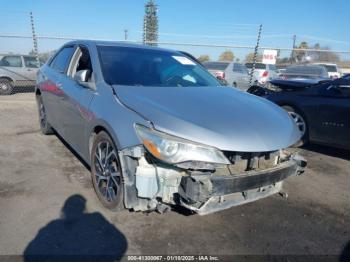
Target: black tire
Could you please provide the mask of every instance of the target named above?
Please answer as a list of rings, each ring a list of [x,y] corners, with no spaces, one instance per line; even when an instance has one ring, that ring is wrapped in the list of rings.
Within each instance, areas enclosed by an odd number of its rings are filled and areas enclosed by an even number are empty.
[[[45,135],[50,135],[54,133],[52,126],[49,123],[47,119],[46,110],[43,103],[41,95],[37,95],[37,100],[39,117],[39,121],[41,132]]]
[[[9,80],[4,78],[0,78],[0,95],[11,95],[13,93],[13,89],[14,89],[12,81]]]
[[[124,200],[124,189],[122,172],[117,148],[114,142],[106,132],[100,131],[95,137],[90,155],[91,163],[91,173],[93,186],[98,198],[103,206],[113,211],[118,211],[124,209],[123,198]],[[111,153],[113,149],[114,153]],[[111,156],[107,158],[110,154]]]
[[[282,106],[283,109],[288,112],[288,113],[295,121],[300,132],[302,132],[302,134],[301,138],[297,143],[292,146],[296,147],[300,147],[308,143],[308,125],[305,117],[303,113],[296,109],[290,106],[284,105],[286,106]]]

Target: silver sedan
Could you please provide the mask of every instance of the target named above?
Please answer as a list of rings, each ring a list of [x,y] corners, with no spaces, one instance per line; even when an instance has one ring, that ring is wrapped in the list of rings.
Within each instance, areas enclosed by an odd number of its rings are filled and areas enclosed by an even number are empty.
[[[300,132],[286,112],[267,100],[224,86],[204,68],[185,53],[152,47],[119,43],[88,41],[76,41],[65,44],[39,71],[37,79],[36,96],[38,104],[41,130],[45,134],[56,132],[72,147],[91,168],[92,182],[97,195],[103,205],[112,210],[124,208],[140,211],[156,210],[163,213],[173,205],[181,205],[200,214],[206,214],[262,198],[280,191],[283,180],[289,176],[302,173],[306,161],[285,149],[300,140]]]

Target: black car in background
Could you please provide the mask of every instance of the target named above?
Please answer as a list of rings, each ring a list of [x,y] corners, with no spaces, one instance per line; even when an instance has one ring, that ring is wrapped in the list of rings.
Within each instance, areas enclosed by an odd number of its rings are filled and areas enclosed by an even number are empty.
[[[271,81],[264,87],[251,87],[247,92],[260,96],[262,96],[284,108],[291,116],[295,121],[302,135],[301,145],[309,141],[315,143],[328,145],[346,149],[350,149],[350,76],[346,76],[332,81],[321,78],[299,79],[276,79]]]
[[[280,78],[287,79],[330,79],[327,71],[325,67],[320,65],[293,65],[295,66],[290,66],[286,68],[282,74],[281,73]]]

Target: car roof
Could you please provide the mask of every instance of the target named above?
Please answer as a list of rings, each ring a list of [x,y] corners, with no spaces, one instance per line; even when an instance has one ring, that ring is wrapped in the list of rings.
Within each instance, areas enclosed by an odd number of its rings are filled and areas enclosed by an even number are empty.
[[[146,45],[139,43],[135,43],[124,41],[111,41],[93,40],[76,40],[68,42],[63,46],[72,45],[80,45],[78,44],[85,45],[104,46],[109,46],[114,47],[112,46],[119,47],[130,47],[143,49],[156,50],[163,50],[163,51],[179,53],[181,53],[176,50],[173,50],[159,47]]]
[[[337,66],[337,64],[333,63],[316,63],[313,65],[326,65],[333,66]]]

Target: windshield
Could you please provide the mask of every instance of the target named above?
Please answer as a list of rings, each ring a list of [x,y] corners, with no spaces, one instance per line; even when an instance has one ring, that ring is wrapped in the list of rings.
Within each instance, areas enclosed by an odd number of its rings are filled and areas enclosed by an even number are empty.
[[[181,87],[200,86],[221,86],[220,82],[201,66],[181,53],[175,52],[134,47],[98,46],[102,70],[105,81],[109,84],[114,85],[147,86],[177,86]]]
[[[256,63],[255,65],[255,69],[262,69],[266,70],[266,64],[260,63]],[[246,63],[245,65],[248,69],[252,69],[253,65],[253,63]]]
[[[227,67],[229,64],[230,63],[222,62],[206,62],[202,64],[208,69],[211,70],[220,70],[224,71]]]

